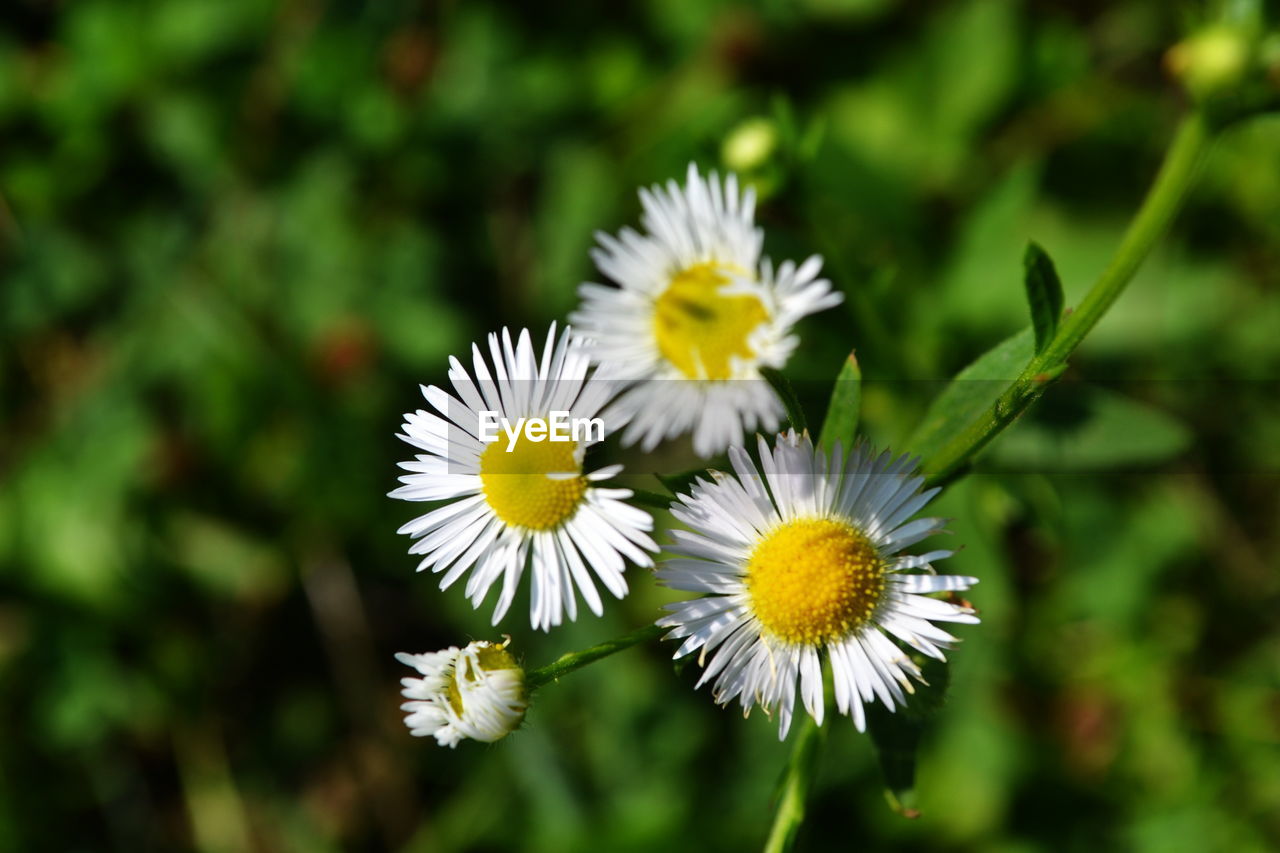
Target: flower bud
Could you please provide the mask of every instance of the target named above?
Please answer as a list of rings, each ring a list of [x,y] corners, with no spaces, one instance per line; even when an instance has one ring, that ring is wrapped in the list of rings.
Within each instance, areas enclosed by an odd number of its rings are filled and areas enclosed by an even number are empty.
[[[765,118],[753,118],[740,123],[724,140],[721,153],[725,165],[731,170],[744,173],[749,172],[765,164],[776,148],[778,139],[777,130],[773,122]]]
[[[1248,74],[1253,58],[1253,41],[1247,32],[1226,24],[1218,24],[1197,32],[1170,49],[1166,56],[1166,64],[1170,72],[1177,77],[1195,98],[1203,100],[1238,87]]]
[[[453,647],[433,653],[415,654],[397,653],[396,660],[416,669],[423,678],[402,678],[403,696],[409,700],[400,707],[407,713],[405,722],[413,736],[434,736],[440,745],[454,747],[462,738],[493,743],[520,725],[527,707],[523,672],[505,646],[477,640],[463,648]]]

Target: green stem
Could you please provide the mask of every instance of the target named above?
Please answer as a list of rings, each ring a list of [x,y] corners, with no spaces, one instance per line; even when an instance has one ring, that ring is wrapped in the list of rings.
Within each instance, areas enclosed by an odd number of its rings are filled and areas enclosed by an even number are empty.
[[[1212,139],[1210,129],[1201,113],[1192,113],[1182,121],[1158,174],[1141,207],[1129,227],[1115,256],[1074,312],[1065,317],[1056,336],[1041,357],[1048,364],[1064,362],[1116,300],[1177,213],[1192,183]]]
[[[1019,377],[1010,385],[991,408],[923,464],[930,486],[945,483],[958,474],[972,457],[1041,396],[1049,383],[1064,371],[1068,358],[1120,295],[1176,213],[1212,140],[1203,116],[1194,113],[1183,120],[1150,190],[1130,225],[1113,260],[1085,296],[1077,309],[1065,318],[1047,347],[1031,360]],[[765,849],[766,853],[778,853],[789,850],[804,819],[805,801],[816,770],[821,730],[806,713],[791,753],[780,802]]]
[[[817,761],[823,730],[806,711],[800,710],[797,715],[799,727],[789,760],[782,786],[779,803],[769,835],[764,848],[764,853],[784,853],[791,849],[805,816],[806,801],[817,769]]]
[[[616,638],[590,647],[580,651],[567,653],[548,665],[527,672],[525,679],[526,688],[531,691],[593,662],[643,642],[660,638],[668,630],[655,625],[648,625]]]
[[[1065,370],[1070,355],[1117,299],[1176,214],[1212,141],[1211,130],[1202,114],[1193,112],[1183,119],[1154,181],[1112,260],[1075,310],[1065,317],[1047,347],[1035,357],[988,410],[923,464],[929,485],[939,485],[950,481],[961,472],[970,459],[1041,396],[1049,384]]]

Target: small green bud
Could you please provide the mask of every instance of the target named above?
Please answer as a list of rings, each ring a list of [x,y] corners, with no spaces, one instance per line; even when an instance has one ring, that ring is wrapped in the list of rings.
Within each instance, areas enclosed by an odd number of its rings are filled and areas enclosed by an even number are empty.
[[[465,738],[491,743],[500,739],[520,725],[527,707],[527,694],[524,683],[524,672],[506,648],[507,642],[499,645],[477,640],[464,648],[453,647],[439,652],[415,655],[401,653],[396,656],[399,661],[416,669],[424,678],[402,678],[403,695],[408,701],[401,706],[407,712],[406,723],[414,736],[434,736],[440,744],[452,747]]]
[[[777,147],[778,137],[777,130],[772,120],[760,117],[743,120],[725,139],[722,146],[722,160],[729,169],[739,172],[749,172],[764,165]]]
[[[1185,87],[1194,98],[1202,101],[1234,90],[1242,84],[1250,72],[1254,57],[1254,42],[1248,32],[1227,24],[1217,24],[1195,33],[1170,49],[1165,56],[1166,67]]]

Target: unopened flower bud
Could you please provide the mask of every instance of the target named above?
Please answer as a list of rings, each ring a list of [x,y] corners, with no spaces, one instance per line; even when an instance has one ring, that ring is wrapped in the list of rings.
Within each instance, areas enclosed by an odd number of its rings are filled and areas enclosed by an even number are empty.
[[[1219,24],[1197,32],[1170,49],[1166,56],[1166,64],[1170,72],[1177,77],[1194,97],[1202,100],[1238,87],[1249,72],[1253,57],[1253,41],[1246,32],[1230,25]]]
[[[725,139],[722,146],[722,157],[726,166],[730,169],[739,172],[749,172],[763,165],[773,153],[777,145],[778,137],[777,130],[773,122],[769,119],[757,117],[745,121],[738,125]]]
[[[523,670],[503,645],[478,640],[463,648],[453,647],[433,653],[417,654],[397,653],[396,660],[416,669],[423,678],[402,678],[403,696],[409,700],[400,707],[407,713],[405,721],[413,736],[434,736],[440,745],[454,747],[462,738],[490,742],[499,740],[518,726],[523,719],[527,705]]]

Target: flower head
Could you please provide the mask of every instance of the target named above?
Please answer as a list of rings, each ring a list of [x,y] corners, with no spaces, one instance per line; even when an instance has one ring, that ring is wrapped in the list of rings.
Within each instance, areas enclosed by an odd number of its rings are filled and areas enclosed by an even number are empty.
[[[608,420],[595,418],[613,390],[609,383],[590,376],[582,341],[567,330],[558,338],[553,324],[539,361],[526,329],[514,345],[508,332],[488,336],[488,361],[477,345],[472,348],[475,382],[457,358],[451,358],[449,377],[456,395],[433,385],[422,390],[433,411],[407,413],[400,438],[423,452],[400,466],[409,472],[390,496],[407,500],[447,502],[399,528],[416,540],[409,552],[424,555],[417,569],[445,573],[439,586],[446,589],[470,570],[465,592],[477,608],[499,577],[503,585],[493,617],[494,625],[507,613],[527,565],[533,568],[530,620],[534,628],[548,628],[576,618],[578,592],[595,615],[603,613],[596,578],[619,599],[627,594],[624,559],[645,567],[653,564],[648,552],[658,550],[647,532],[653,528],[650,515],[623,502],[633,492],[596,485],[622,471],[620,465],[585,472],[584,452],[608,433]],[[556,422],[576,428],[553,435]],[[525,426],[540,421],[541,432]]]
[[[571,318],[592,341],[590,355],[606,375],[629,383],[611,409],[626,426],[621,440],[649,450],[665,439],[692,432],[695,452],[707,458],[742,440],[745,431],[776,429],[783,407],[760,374],[761,367],[782,368],[799,342],[791,330],[799,318],[839,303],[842,297],[818,276],[822,261],[814,255],[798,267],[788,260],[776,268],[761,256],[763,234],[754,224],[754,192],[740,192],[735,175],[702,177],[691,164],[685,187],[673,182],[641,192],[643,234],[625,227],[616,238],[602,233],[593,257],[599,269],[616,287],[587,283],[579,288],[583,303]]]
[[[950,550],[907,556],[899,552],[942,529],[942,518],[913,518],[938,490],[919,491],[924,478],[911,475],[917,463],[907,456],[873,455],[858,445],[846,461],[838,447],[832,455],[816,452],[808,436],[790,432],[779,436],[774,449],[759,438],[760,469],[739,446],[729,449],[734,475],[715,472],[711,483],[701,479],[671,512],[690,530],[674,530],[673,557],[661,563],[657,575],[666,586],[706,596],[671,604],[658,624],[672,629],[667,638],[684,638],[676,658],[700,650],[705,669],[698,686],[714,678],[714,697],[722,705],[738,699],[746,713],[757,703],[768,713],[777,710],[782,738],[791,724],[797,681],[805,708],[821,724],[825,708],[820,652],[830,661],[837,708],[865,729],[864,704],[878,698],[891,710],[904,702],[921,670],[890,637],[937,660],[955,639],[932,622],[978,622],[971,608],[928,596],[969,588],[976,578],[933,574],[932,563],[952,555]]]
[[[416,654],[398,653],[395,659],[419,671],[423,678],[402,678],[402,695],[409,700],[400,707],[408,713],[405,721],[413,736],[434,736],[440,745],[454,747],[462,739],[492,742],[500,739],[517,727],[522,720],[527,706],[523,671],[503,646],[477,640],[461,649],[453,647],[434,653]]]

